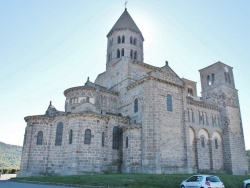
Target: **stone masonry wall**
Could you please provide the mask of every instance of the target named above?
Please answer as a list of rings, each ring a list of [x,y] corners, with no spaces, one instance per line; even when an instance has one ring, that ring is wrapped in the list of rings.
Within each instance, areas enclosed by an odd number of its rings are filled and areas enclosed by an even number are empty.
[[[160,151],[161,161],[159,161],[160,165],[162,168],[163,173],[174,173],[181,172],[185,165],[185,159],[184,140],[185,140],[183,130],[183,122],[182,118],[183,112],[183,101],[181,89],[180,87],[161,83],[156,83],[156,87],[157,95],[154,101],[155,103],[153,104],[154,108],[158,107],[152,115],[157,117],[154,124],[157,130],[157,136],[159,137]],[[172,112],[167,110],[167,94],[170,94],[172,97]]]
[[[123,159],[122,168],[122,172],[125,173],[142,173],[141,168],[141,128],[140,126],[134,127],[136,126],[128,126],[123,129],[123,154],[122,161]]]

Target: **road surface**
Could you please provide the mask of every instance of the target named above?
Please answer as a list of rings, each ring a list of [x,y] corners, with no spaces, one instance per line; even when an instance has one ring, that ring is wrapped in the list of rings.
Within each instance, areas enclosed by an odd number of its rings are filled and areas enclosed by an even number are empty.
[[[0,180],[0,188],[73,188],[71,187],[65,186],[49,185],[36,184],[26,183],[15,182],[13,181],[9,181],[10,178],[12,178],[16,177],[16,174],[2,174]]]

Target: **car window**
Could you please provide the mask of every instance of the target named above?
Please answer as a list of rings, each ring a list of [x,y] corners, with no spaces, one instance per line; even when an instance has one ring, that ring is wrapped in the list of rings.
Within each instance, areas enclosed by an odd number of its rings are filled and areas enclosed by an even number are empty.
[[[216,176],[210,176],[206,178],[206,181],[213,182],[220,182],[220,179]]]
[[[198,176],[197,179],[198,182],[201,182],[203,178],[202,176]]]
[[[196,181],[197,177],[196,179],[196,176],[194,176],[190,177],[187,181],[188,182],[192,182]]]
[[[187,181],[188,182],[198,182],[202,181],[203,177],[201,176],[194,176],[190,177]]]

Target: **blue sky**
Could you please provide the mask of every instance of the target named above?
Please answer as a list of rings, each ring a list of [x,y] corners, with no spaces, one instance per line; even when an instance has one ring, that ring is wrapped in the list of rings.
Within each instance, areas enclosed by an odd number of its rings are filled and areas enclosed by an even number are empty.
[[[0,80],[0,106],[0,130],[0,141],[11,144],[22,145],[25,126],[24,116],[44,114],[51,100],[58,110],[64,110],[64,98],[63,91],[71,87],[83,85],[89,76],[91,81],[94,81],[97,75],[105,70],[106,58],[107,34],[124,10],[124,0],[95,0],[91,1],[83,0],[0,0],[0,65],[1,69]],[[200,79],[198,70],[216,62],[220,61],[233,67],[235,81],[239,94],[245,138],[246,149],[250,149],[250,112],[249,108],[250,104],[248,94],[250,93],[249,80],[250,58],[249,54],[250,44],[250,1],[216,0],[204,1],[192,0],[186,1],[174,0],[130,0],[127,5],[128,11],[140,29],[144,37],[144,62],[159,67],[163,66],[167,59],[171,68],[180,76],[197,82],[197,87],[200,88]]]

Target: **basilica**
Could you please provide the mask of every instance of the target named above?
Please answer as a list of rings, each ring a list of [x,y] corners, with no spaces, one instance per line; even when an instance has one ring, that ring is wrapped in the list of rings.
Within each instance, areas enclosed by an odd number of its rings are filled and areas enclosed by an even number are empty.
[[[27,124],[25,131],[21,163],[21,169],[18,176],[26,176],[51,174],[66,175],[96,173],[142,173],[146,174],[201,173],[214,173],[245,174],[248,169],[245,153],[245,147],[238,94],[235,84],[232,67],[219,61],[199,70],[201,83],[201,96],[197,96],[196,82],[178,76],[166,61],[164,67],[158,67],[144,62],[144,55],[143,48],[144,38],[142,33],[130,15],[126,8],[115,24],[107,34],[107,45],[106,70],[98,75],[94,82],[88,79],[85,84],[69,88],[64,91],[65,101],[65,111],[59,111],[50,103],[45,113],[41,115],[32,115],[24,118]]]

